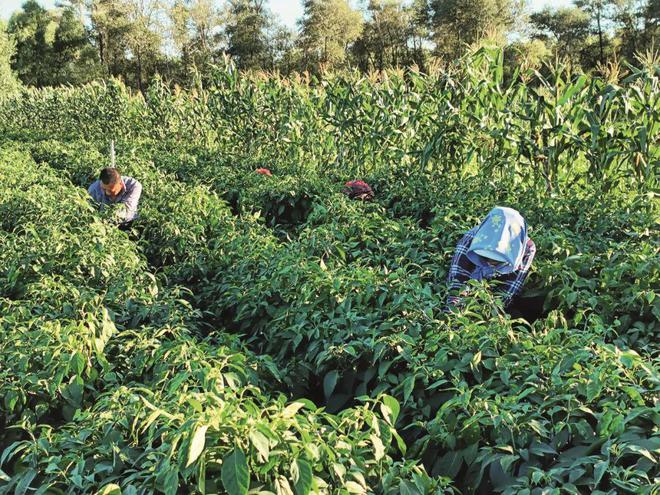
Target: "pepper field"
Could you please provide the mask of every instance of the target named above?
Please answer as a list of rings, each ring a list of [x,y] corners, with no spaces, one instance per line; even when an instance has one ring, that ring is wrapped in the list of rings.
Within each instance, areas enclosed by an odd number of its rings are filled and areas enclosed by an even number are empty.
[[[217,67],[212,78],[184,92],[155,81],[146,96],[133,95],[117,80],[75,88],[31,89],[0,95],[0,494],[368,494],[655,494],[660,482],[659,280],[658,198],[660,65],[650,57],[617,78],[576,74],[561,65],[504,76],[502,53],[484,48],[454,66],[428,75],[393,71],[367,78],[351,73],[289,79],[236,72],[231,65]],[[538,251],[524,294],[543,303],[529,320],[509,316],[482,282],[461,310],[445,314],[446,277],[454,246],[494,205],[513,206],[527,218]],[[115,140],[117,167],[143,184],[140,217],[132,232],[121,232],[90,205],[85,190],[109,161],[109,140]],[[349,201],[341,192],[344,181],[366,179],[377,195],[372,202]],[[271,169],[273,177],[254,173],[259,166]]]

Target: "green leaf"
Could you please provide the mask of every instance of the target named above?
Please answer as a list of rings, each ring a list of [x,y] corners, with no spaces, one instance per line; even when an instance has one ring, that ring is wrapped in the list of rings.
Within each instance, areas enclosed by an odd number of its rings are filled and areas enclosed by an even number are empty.
[[[31,483],[34,479],[38,473],[33,469],[29,469],[21,473],[20,481],[17,485],[14,491],[14,495],[25,495]]]
[[[312,487],[313,477],[312,469],[309,463],[303,459],[296,459],[291,468],[295,491],[297,495],[306,495],[310,493]]]
[[[353,481],[348,481],[345,485],[346,490],[350,493],[361,494],[367,493],[364,487],[357,483]]]
[[[116,484],[112,483],[107,485],[105,485],[98,493],[97,491],[97,495],[121,495],[122,493],[120,486]]]
[[[463,461],[461,452],[451,451],[445,454],[437,460],[433,467],[432,476],[445,476],[452,478],[456,476],[460,470]]]
[[[500,458],[500,465],[502,466],[502,470],[506,473],[509,473],[509,470],[515,461],[516,463],[520,458],[519,456],[515,455],[505,455],[501,457]]]
[[[288,405],[282,412],[283,417],[288,419],[292,418],[296,415],[299,410],[305,407],[305,403],[300,401],[296,401]]]
[[[338,378],[338,373],[335,369],[326,374],[324,378],[324,383],[323,381],[325,399],[328,400],[332,394],[336,387],[337,382]]]
[[[196,412],[201,413],[203,412],[203,408],[202,403],[192,397],[188,399],[188,403],[194,408]]]
[[[167,473],[164,479],[164,491],[166,495],[176,495],[178,488],[179,484],[178,473],[176,469],[172,468]]]
[[[286,478],[282,476],[278,476],[275,487],[277,495],[294,495],[294,493],[289,482]],[[266,492],[270,495],[271,492]]]
[[[200,493],[205,494],[206,492],[206,475],[207,471],[206,458],[203,456],[198,464],[198,476],[197,487]]]
[[[571,469],[571,470],[569,474],[569,483],[573,484],[581,478],[586,472],[587,471],[583,468],[576,468],[578,467]]]
[[[238,446],[229,455],[224,458],[221,473],[221,479],[224,487],[227,491],[229,495],[246,495],[248,491],[250,480],[249,470],[245,454]]]
[[[79,352],[75,352],[71,357],[70,361],[70,365],[75,374],[82,375],[83,371],[85,367],[85,357]]]
[[[598,370],[596,370],[590,375],[589,380],[587,384],[586,391],[587,401],[593,401],[601,393],[602,385],[600,379],[600,374]]]
[[[15,391],[8,391],[4,398],[5,409],[11,412],[12,412],[18,401],[19,396],[18,395]]]
[[[383,415],[386,421],[392,426],[394,426],[399,415],[400,409],[400,405],[398,401],[393,397],[388,395],[383,395],[381,399],[382,401],[380,408]]]
[[[637,453],[645,457],[655,464],[658,461],[653,456],[649,450],[634,444],[626,444],[625,449],[632,452]]]
[[[249,438],[252,444],[257,450],[260,461],[265,462],[267,461],[269,456],[270,450],[270,446],[268,438],[263,434],[257,430],[252,430],[249,434]]]
[[[619,358],[620,362],[627,368],[633,368],[636,361],[639,360],[639,356],[636,352],[632,350],[627,350],[629,351],[622,352]]]
[[[540,480],[544,477],[544,472],[539,470],[536,470],[532,472],[532,474],[531,478],[533,483],[538,484]]]
[[[416,375],[409,375],[404,381],[404,403],[408,401],[411,395],[414,388],[416,377]]]
[[[385,449],[383,443],[378,435],[374,434],[370,434],[370,439],[374,447],[374,455],[377,462],[385,456]]]
[[[5,449],[0,457],[0,466],[4,465],[5,462],[9,460],[15,455],[21,451],[26,449],[30,444],[26,441],[15,441]]]
[[[510,454],[514,454],[514,450],[512,446],[508,445],[499,445],[495,447],[499,450],[510,453]]]
[[[193,435],[188,452],[188,457],[186,467],[188,467],[194,463],[198,458],[201,454],[204,449],[205,443],[205,435],[209,425],[205,425],[198,427]]]
[[[399,491],[400,495],[422,495],[422,492],[417,487],[410,482],[405,480],[402,480],[399,486]]]
[[[497,488],[502,488],[507,486],[511,484],[514,480],[503,468],[500,462],[492,462],[489,466],[489,472],[491,481],[493,485]]]
[[[587,81],[587,75],[581,75],[575,84],[569,86],[566,90],[562,97],[559,99],[558,104],[560,106],[564,104],[578,92],[583,88]]]
[[[391,432],[396,441],[398,446],[401,453],[405,455],[407,448],[405,441],[402,438],[396,431],[396,430],[392,429]]]
[[[540,443],[536,442],[529,449],[530,453],[540,456],[544,454],[557,455],[557,451],[549,445],[544,443]]]
[[[79,408],[82,402],[84,389],[84,382],[77,376],[71,378],[71,382],[64,388],[63,395],[68,402],[72,407]]]
[[[609,462],[607,461],[603,461],[596,463],[594,467],[594,484],[597,485],[600,481],[607,470],[609,466]]]
[[[516,400],[521,401],[527,396],[536,392],[536,387],[528,387],[520,393],[516,399]]]
[[[474,368],[481,362],[482,358],[482,353],[481,351],[477,351],[479,352],[475,353],[471,360],[471,367]]]

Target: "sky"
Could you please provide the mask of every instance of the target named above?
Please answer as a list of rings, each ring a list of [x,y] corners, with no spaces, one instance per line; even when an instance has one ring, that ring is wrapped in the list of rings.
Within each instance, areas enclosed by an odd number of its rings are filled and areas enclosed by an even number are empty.
[[[296,28],[296,20],[302,15],[303,9],[301,0],[270,0],[269,2],[271,11],[277,14],[286,25],[292,28]],[[0,18],[8,19],[14,11],[20,9],[21,5],[25,0],[0,0]],[[546,6],[563,6],[571,4],[571,0],[530,0],[530,6],[532,10],[538,10]],[[38,0],[40,4],[46,8],[52,8],[55,4],[55,0]]]

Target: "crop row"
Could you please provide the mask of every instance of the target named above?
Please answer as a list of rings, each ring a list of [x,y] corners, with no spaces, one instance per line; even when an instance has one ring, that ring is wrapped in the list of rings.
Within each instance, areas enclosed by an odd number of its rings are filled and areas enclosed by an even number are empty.
[[[652,287],[658,270],[657,251],[647,227],[654,208],[644,197],[614,197],[601,201],[605,214],[625,205],[629,213],[591,218],[583,206],[594,199],[585,194],[561,203],[518,195],[536,229],[533,235],[541,249],[534,286],[549,291],[553,313],[528,326],[489,309],[495,304],[484,291],[461,314],[448,316],[442,312],[444,272],[455,236],[478,219],[478,213],[503,195],[497,188],[475,190],[474,183],[447,188],[441,201],[431,200],[438,185],[412,184],[383,192],[382,204],[363,205],[349,202],[320,179],[291,177],[269,178],[238,171],[226,175],[219,166],[217,178],[209,187],[194,185],[205,180],[191,168],[177,176],[177,156],[149,155],[137,150],[120,158],[120,165],[146,183],[141,233],[141,250],[167,283],[184,284],[193,292],[187,299],[203,316],[200,331],[215,336],[221,326],[241,334],[253,349],[272,356],[288,382],[302,385],[291,393],[310,396],[333,411],[352,405],[356,396],[390,393],[402,404],[398,425],[408,445],[407,457],[422,459],[433,476],[443,474],[460,481],[464,490],[506,488],[512,493],[555,487],[571,491],[651,488],[658,451],[656,397],[658,381],[654,361],[658,304]],[[83,185],[95,171],[97,154],[67,153],[71,145],[33,143],[33,153]],[[422,229],[411,218],[422,208],[433,213],[428,229]],[[300,199],[310,202],[292,227],[286,208],[297,208]],[[234,193],[237,207],[232,213],[213,191]],[[413,187],[422,192],[417,203],[409,203]],[[271,211],[264,224],[257,214]]]
[[[432,480],[411,463],[393,461],[398,435],[393,427],[400,409],[397,400],[387,396],[363,401],[337,415],[328,414],[307,400],[289,400],[268,384],[282,377],[270,358],[255,356],[234,337],[217,329],[211,338],[202,338],[202,314],[186,300],[191,295],[180,285],[164,284],[150,273],[146,259],[138,245],[94,213],[82,191],[45,164],[37,165],[23,152],[7,148],[0,151],[1,200],[0,343],[0,432],[0,493],[89,493],[208,492],[222,488],[230,493],[246,493],[248,489],[270,493],[365,493],[368,487],[384,493],[399,493],[407,487],[413,492],[444,493],[444,480]],[[182,191],[171,191],[199,197],[200,190]]]

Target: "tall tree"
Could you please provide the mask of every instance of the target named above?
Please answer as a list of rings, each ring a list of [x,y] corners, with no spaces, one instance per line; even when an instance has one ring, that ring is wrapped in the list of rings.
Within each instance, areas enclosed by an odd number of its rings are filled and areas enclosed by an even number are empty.
[[[304,69],[317,70],[322,67],[327,68],[339,67],[345,64],[347,53],[350,46],[361,34],[363,21],[361,13],[351,8],[347,0],[304,0],[304,16],[299,22],[301,30],[299,45],[304,57]]]
[[[8,25],[8,31],[16,41],[16,53],[14,59],[13,67],[21,81],[26,85],[45,86],[52,83],[51,75],[53,63],[52,58],[52,46],[57,25],[53,16],[45,9],[40,6],[36,0],[28,0],[22,5],[22,10],[12,15]]]
[[[266,67],[270,70],[277,70],[285,74],[291,73],[296,67],[296,62],[295,47],[296,37],[293,31],[276,20],[272,21],[266,33],[267,44],[268,62]]]
[[[155,74],[161,61],[164,36],[165,5],[163,0],[89,0],[90,17],[102,63],[110,75],[126,77],[128,83],[143,92],[145,91],[145,82]]]
[[[5,23],[0,20],[0,93],[7,93],[17,88],[18,84],[16,77],[11,68],[11,60],[15,52],[15,43],[14,41],[7,31]]]
[[[569,59],[579,64],[582,53],[585,48],[590,26],[589,15],[581,9],[574,7],[555,9],[546,8],[529,16],[531,23],[534,28],[533,37],[545,42],[559,57]]]
[[[576,7],[580,8],[590,16],[592,27],[592,32],[598,37],[599,57],[600,64],[605,64],[606,24],[613,14],[612,10],[614,1],[610,0],[575,0]]]
[[[193,70],[204,72],[209,63],[213,62],[216,54],[221,47],[221,28],[223,19],[220,12],[216,6],[214,0],[175,0],[168,13],[171,25],[172,39],[176,48],[180,55],[183,71],[188,74]]]
[[[29,0],[23,5],[23,10],[14,14],[10,20],[9,27],[17,42],[17,51],[14,61],[14,66],[24,84],[39,86],[66,84],[80,84],[99,77],[101,73],[97,52],[90,39],[90,34],[82,21],[77,9],[70,5],[63,8],[48,11],[39,6],[35,0]]]
[[[401,0],[369,0],[366,10],[367,18],[361,35],[355,43],[354,50],[359,65],[364,71],[373,68],[380,70],[389,67],[403,65],[410,63],[409,37],[411,33],[411,26],[413,18],[412,9],[406,8]]]
[[[162,0],[125,0],[128,7],[128,20],[130,28],[126,33],[127,57],[134,67],[135,83],[138,89],[144,93],[146,89],[145,82],[156,73],[164,40],[163,34],[164,30],[163,20],[164,12],[164,4]]]
[[[413,61],[419,67],[423,70],[425,70],[429,51],[428,46],[428,41],[431,37],[430,21],[431,13],[428,0],[413,0],[409,7],[411,18],[411,22],[409,27],[410,33],[409,39],[410,39]]]
[[[97,42],[101,62],[109,75],[119,76],[124,71],[127,46],[126,37],[132,28],[128,17],[129,13],[128,5],[120,0],[93,0],[89,5],[93,32]]]
[[[430,22],[437,54],[445,58],[452,59],[462,54],[468,46],[473,44],[488,36],[506,34],[514,24],[517,16],[524,6],[524,2],[520,0],[431,0],[429,6]]]
[[[52,48],[52,84],[82,84],[101,76],[101,68],[97,50],[91,43],[89,33],[82,21],[78,11],[70,7],[66,7],[62,12],[55,31],[54,40]]]
[[[228,44],[228,52],[235,60],[240,69],[258,69],[265,68],[268,64],[268,51],[267,30],[271,22],[270,13],[266,8],[264,0],[230,0],[229,11],[226,29]]]
[[[657,39],[660,34],[660,0],[649,0],[647,6],[643,9],[644,25],[644,42],[647,47],[657,47]]]
[[[614,0],[612,19],[616,27],[619,55],[631,62],[637,53],[642,52],[651,47],[655,46],[655,39],[657,35],[651,27],[653,22],[651,17],[655,16],[657,27],[657,21],[660,16],[660,0]]]
[[[89,13],[90,5],[96,0],[56,0],[56,7],[68,8],[74,11],[79,20],[84,24],[87,17],[88,17]]]

